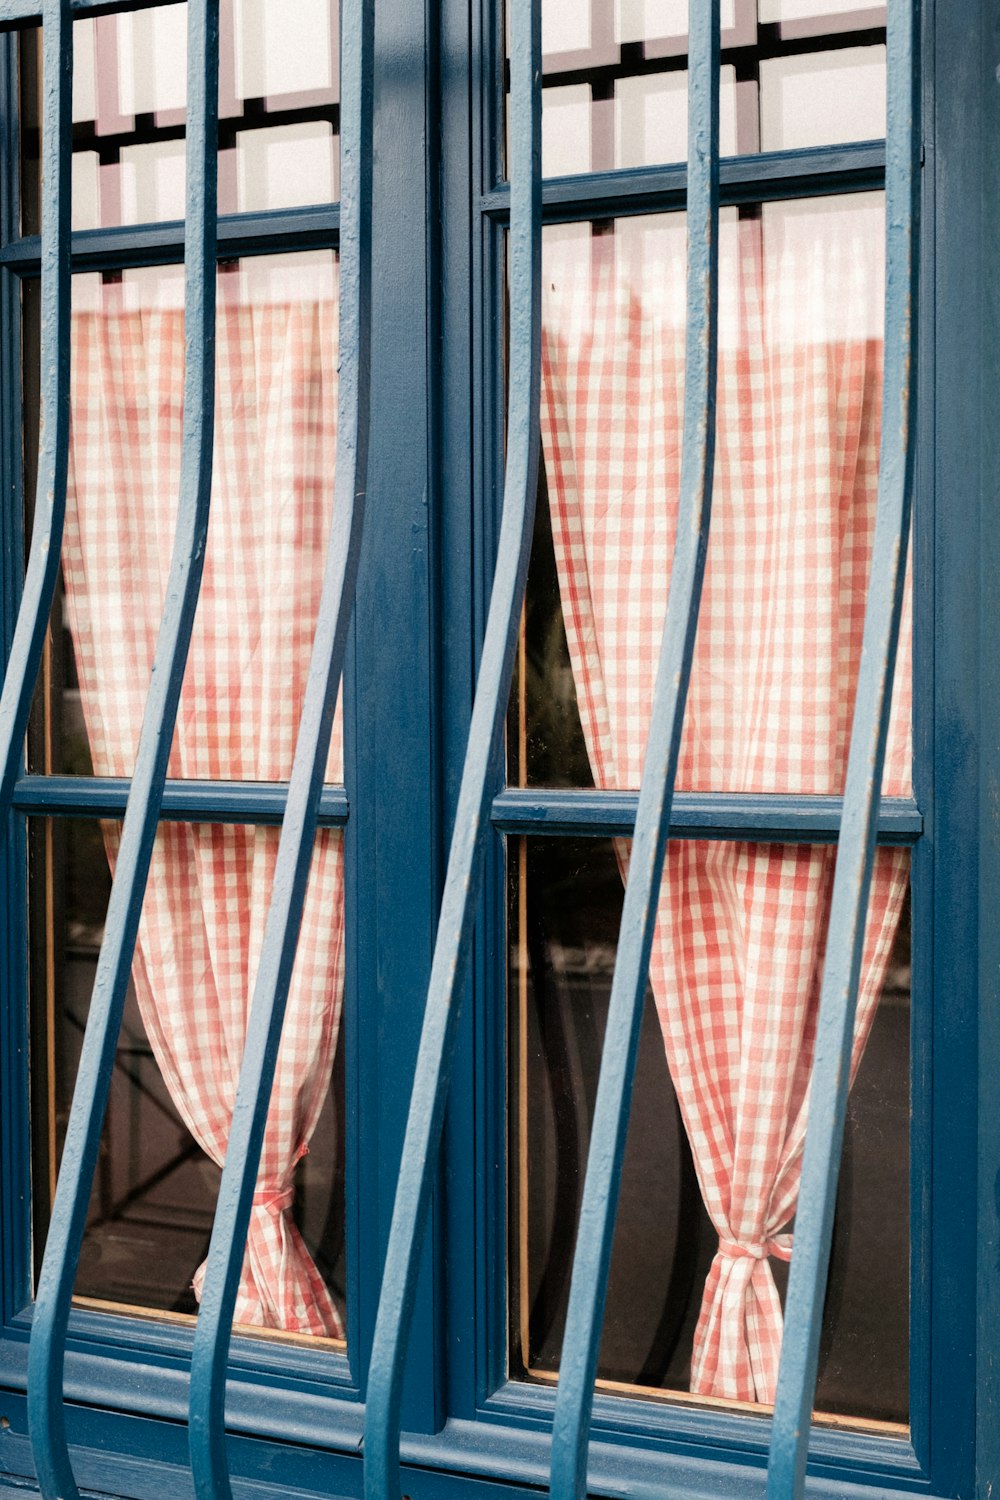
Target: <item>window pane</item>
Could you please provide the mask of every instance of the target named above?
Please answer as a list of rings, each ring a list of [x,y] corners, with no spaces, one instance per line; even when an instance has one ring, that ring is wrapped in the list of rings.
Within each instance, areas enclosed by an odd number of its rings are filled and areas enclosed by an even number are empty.
[[[837,795],[842,789],[864,614],[877,493],[882,364],[883,198],[875,194],[723,211],[721,228],[718,400],[714,492],[706,576],[677,785],[684,791]],[[521,675],[512,701],[508,775],[512,784],[633,788],[639,785],[667,598],[680,483],[686,324],[684,219],[671,215],[546,230],[543,258],[542,476],[527,594]],[[910,631],[906,604],[885,789],[898,796],[909,792]]]
[[[318,607],[332,504],[336,440],[338,308],[337,260],[329,251],[225,263],[219,273],[216,428],[212,506],[204,575],[170,767],[171,776],[232,781],[276,781],[289,776]],[[69,493],[62,577],[40,691],[48,707],[37,710],[28,763],[37,771],[125,776],[131,774],[171,557],[180,475],[183,380],[183,276],[179,267],[77,277],[74,285],[72,417]],[[33,467],[37,441],[37,283],[25,284],[26,453]],[[327,772],[330,781],[343,781],[339,716]]]
[[[687,0],[542,0],[543,85],[543,173],[548,177],[676,162],[686,159]],[[722,0],[721,152],[732,155],[882,138],[885,132],[885,7],[862,7],[834,0]]]
[[[803,1071],[766,1047],[793,1024],[804,1028],[791,1062],[810,1056],[822,945],[834,850],[686,842],[671,846],[642,1029],[599,1372],[607,1387],[690,1398],[696,1324],[713,1275],[721,1228],[738,1236],[779,1196],[779,1162],[793,1156],[794,1109],[779,1108],[781,1150],[755,1155],[757,1178],[745,1176],[747,1142],[789,1075],[793,1100],[801,1098]],[[517,1378],[551,1380],[558,1369],[576,1229],[621,912],[626,840],[509,839],[509,954],[511,1367]],[[821,1347],[817,1410],[861,1421],[908,1421],[909,912],[906,853],[882,850],[872,910],[879,942],[870,941],[861,1013],[872,1023],[850,1098]],[[764,917],[761,890],[777,873],[805,883],[811,895],[797,907],[788,884],[790,913],[779,957],[754,951]],[[710,1118],[728,1135],[729,1163],[708,1170],[704,1128]],[[703,897],[691,949],[678,957],[684,895]],[[731,1076],[716,1067],[724,1052],[692,1041],[699,1028],[732,1036]],[[783,1299],[788,1266],[773,1255],[767,1263]],[[702,1379],[701,1393],[732,1400],[719,1373],[713,1382]],[[742,970],[725,954],[738,937],[746,941]],[[780,968],[784,983],[769,997],[764,990]],[[681,1062],[684,1024],[692,1028],[686,1062]],[[701,1099],[692,1077],[699,1057]]]
[[[129,1310],[193,1314],[197,1305],[192,1283],[206,1256],[279,830],[244,826],[165,824],[157,837],[76,1284],[76,1297]],[[236,1322],[277,1331],[341,1337],[344,1293],[344,1097],[340,1018],[343,977],[343,835],[327,829],[318,835],[289,1010],[272,1112]],[[36,1270],[40,1260],[103,932],[119,825],[79,819],[35,820],[30,825],[30,991],[32,1044],[33,1194]]]
[[[884,133],[885,109],[885,46],[875,46],[765,60],[760,65],[761,150],[778,151],[878,137]]]
[[[339,195],[339,9],[336,0],[297,0],[293,7],[280,0],[222,0],[220,27],[219,212],[272,210],[333,201]],[[77,21],[74,33],[74,228],[85,229],[181,219],[184,215],[187,6],[173,4],[137,12]],[[23,233],[38,233],[38,32],[25,32],[21,44]]]

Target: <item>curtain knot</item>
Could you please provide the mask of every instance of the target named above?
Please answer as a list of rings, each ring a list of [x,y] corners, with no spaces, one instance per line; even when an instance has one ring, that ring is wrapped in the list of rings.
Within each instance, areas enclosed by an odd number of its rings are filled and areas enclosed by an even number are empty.
[[[254,1194],[252,1202],[254,1208],[261,1208],[276,1217],[291,1207],[294,1201],[295,1191],[293,1187],[279,1188],[271,1187],[257,1188]]]
[[[772,1256],[786,1262],[790,1261],[792,1252],[792,1234],[781,1234],[760,1242],[735,1242],[720,1237],[718,1251],[721,1256],[732,1260],[747,1258],[762,1261]]]

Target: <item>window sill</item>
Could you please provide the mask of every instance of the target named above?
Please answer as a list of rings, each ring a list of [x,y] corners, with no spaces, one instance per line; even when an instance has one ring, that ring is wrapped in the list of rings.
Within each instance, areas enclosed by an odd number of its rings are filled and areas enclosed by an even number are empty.
[[[483,1500],[533,1495],[547,1486],[549,1447],[547,1434],[518,1432],[476,1421],[453,1421],[434,1437],[403,1437],[403,1488],[411,1500],[460,1500],[474,1481]],[[162,1500],[163,1495],[188,1495],[186,1426],[179,1424],[88,1413],[90,1443],[71,1446],[75,1470],[83,1489],[138,1500]],[[671,1495],[690,1500],[764,1500],[766,1480],[765,1464],[755,1455],[722,1463],[679,1453],[665,1455],[597,1441],[592,1446],[588,1492],[618,1500],[660,1500],[668,1477]],[[316,1500],[333,1495],[361,1496],[363,1474],[356,1425],[352,1452],[325,1452],[246,1438],[230,1440],[234,1500],[281,1496],[283,1500]],[[10,1408],[11,1427],[0,1434],[0,1495],[35,1493],[30,1480],[32,1461],[24,1424],[24,1398],[17,1398]],[[817,1500],[868,1500],[894,1492],[931,1494],[928,1485],[900,1477],[889,1487],[884,1478],[859,1474],[854,1482],[822,1474],[810,1475],[806,1493]],[[323,1438],[327,1446],[342,1436],[328,1427]],[[76,1412],[69,1408],[69,1430],[72,1438]]]

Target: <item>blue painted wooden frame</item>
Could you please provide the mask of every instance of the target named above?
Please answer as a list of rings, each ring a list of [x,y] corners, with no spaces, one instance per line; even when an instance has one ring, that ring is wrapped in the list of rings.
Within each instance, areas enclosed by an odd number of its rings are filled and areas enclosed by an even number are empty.
[[[921,381],[924,391],[914,570],[927,581],[916,617],[918,697],[933,709],[918,726],[917,793],[904,838],[913,840],[914,902],[928,920],[915,934],[915,968],[944,1001],[914,1019],[914,1248],[931,1273],[930,1297],[915,1284],[914,1369],[927,1372],[926,1389],[913,1387],[913,1444],[820,1431],[812,1445],[815,1492],[842,1497],[847,1482],[949,1495],[997,1482],[997,1415],[988,1337],[976,1338],[976,1315],[998,1334],[994,1182],[1000,1165],[990,1066],[999,1044],[995,1008],[997,867],[994,764],[980,749],[996,742],[994,662],[978,647],[996,632],[993,413],[998,385],[996,311],[984,288],[996,274],[997,237],[986,189],[996,197],[997,127],[993,16],[987,6],[967,0],[928,11],[928,47],[940,53],[929,119]],[[382,159],[389,155],[410,227],[384,190],[381,275],[417,247],[413,283],[437,287],[433,266],[443,266],[442,346],[437,480],[428,489],[435,519],[419,535],[426,583],[406,623],[424,646],[450,621],[450,653],[431,657],[428,712],[407,705],[402,718],[442,756],[432,820],[446,828],[490,569],[498,444],[500,305],[476,280],[500,287],[505,190],[498,185],[499,136],[478,107],[495,35],[479,28],[469,48],[463,4],[442,0],[446,44],[407,103],[415,132],[438,122],[426,99],[440,73],[442,122],[479,173],[474,203],[454,153],[443,164],[443,185],[410,178],[395,95],[382,82]],[[434,1259],[448,1258],[448,1288],[429,1274],[420,1304],[451,1341],[443,1375],[438,1342],[406,1412],[403,1454],[407,1492],[427,1499],[470,1488],[522,1493],[546,1475],[549,1393],[504,1382],[502,1178],[502,838],[498,837],[474,957],[474,998],[457,1043],[456,1102],[443,1153],[447,1190],[432,1237]],[[187,1462],[183,1420],[188,1333],[78,1311],[71,1318],[67,1419],[82,1481],[97,1489],[174,1494]],[[358,1493],[356,1381],[342,1358],[242,1343],[234,1348],[228,1417],[236,1472],[247,1477],[278,1465],[288,1494]],[[0,1036],[9,1065],[0,1094],[4,1175],[0,1196],[0,1248],[5,1316],[0,1371],[8,1429],[0,1429],[0,1473],[31,1473],[24,1445],[23,1353],[27,1322],[24,976],[24,819],[15,814],[3,862]],[[760,1494],[766,1422],[597,1396],[590,1480],[599,1493],[662,1489],[666,1469],[677,1492],[702,1493],[711,1475],[735,1496]],[[404,899],[397,926],[414,968],[425,963],[427,911],[440,884],[425,823],[407,847],[427,856],[428,890],[408,896],[386,866],[371,865],[351,903]],[[16,335],[20,277],[38,272],[37,246],[0,249],[0,412],[7,435],[19,432]],[[176,259],[177,231],[143,228],[74,239],[77,266],[149,264]],[[664,171],[657,200],[598,179],[544,187],[546,218],[581,217],[615,199],[633,211],[678,201]],[[3,444],[3,629],[8,646],[21,573],[17,444]],[[399,445],[399,454],[373,459],[382,495],[405,455],[407,479],[436,473],[433,456],[405,452],[403,413],[387,414],[392,381],[375,374],[382,441]],[[363,1068],[408,1053],[404,1006],[382,1019],[365,1016],[352,1031]],[[352,792],[347,844],[369,861],[400,805],[398,784],[379,771],[379,829]],[[361,658],[378,638],[372,574],[401,586],[401,561],[387,565],[391,527],[376,527],[359,612]],[[406,683],[398,667],[382,661],[359,706],[363,741]],[[381,1117],[387,1176],[400,1123],[386,1082],[360,1104],[368,1142]],[[828,172],[814,164],[825,189],[876,186],[882,162],[859,150]],[[366,1245],[385,1243],[377,1151],[364,1162]],[[383,292],[375,368],[396,358],[398,295]],[[371,1317],[375,1266],[358,1267],[358,1357],[363,1364]],[[294,244],[294,215],[259,216],[259,248]],[[399,57],[415,26],[385,13],[380,23],[383,57]],[[367,1002],[378,964],[403,966],[403,954],[376,956],[365,934],[357,960]],[[10,237],[17,186],[9,155],[0,166],[0,212]],[[9,120],[17,88],[10,49],[0,65],[0,104]],[[421,204],[436,203],[436,234],[415,248],[412,226]],[[334,211],[302,214],[320,243],[336,243]],[[769,191],[789,197],[797,162],[775,163]],[[982,1251],[968,1230],[975,1203],[978,1131]],[[281,795],[261,789],[260,815],[275,818]],[[473,449],[478,523],[471,531],[468,498]],[[608,805],[607,830],[619,831],[631,810]],[[494,808],[498,826],[523,813],[504,798]],[[210,812],[211,788],[175,811]],[[427,777],[428,755],[406,785],[414,800]],[[363,742],[354,778],[375,774]],[[418,484],[410,513],[416,531],[424,505]],[[426,347],[422,330],[411,348],[414,372]],[[598,833],[602,809],[587,807],[587,827]],[[968,1081],[979,1060],[982,1106]],[[948,496],[936,522],[928,496]],[[754,197],[752,168],[738,190]],[[475,107],[468,130],[471,57]],[[241,245],[235,220],[228,254]],[[23,785],[26,812],[37,790]],[[977,1398],[973,1354],[982,1365]]]
[[[495,569],[458,798],[392,1213],[365,1396],[365,1493],[369,1500],[395,1500],[400,1493],[399,1460],[403,1378],[411,1331],[421,1253],[426,1233],[452,1074],[452,1061],[487,851],[492,835],[489,812],[504,741],[504,727],[514,665],[516,637],[528,567],[537,486],[540,437],[537,417],[541,380],[541,0],[512,0],[511,65],[512,80],[510,273],[511,301],[509,344],[510,376],[503,506]]]

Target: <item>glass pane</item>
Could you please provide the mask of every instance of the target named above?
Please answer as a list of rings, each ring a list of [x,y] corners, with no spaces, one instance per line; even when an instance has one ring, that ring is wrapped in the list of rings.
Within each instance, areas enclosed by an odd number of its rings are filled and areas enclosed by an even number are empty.
[[[193,1283],[206,1256],[279,830],[244,826],[167,824],[158,833],[75,1288],[77,1298],[130,1311],[194,1314],[197,1304]],[[327,829],[318,836],[290,1002],[272,1112],[236,1323],[281,1332],[342,1338],[344,1286],[344,1095],[340,1016],[343,979],[343,835]],[[120,824],[60,818],[30,824],[30,991],[32,1042],[33,1197],[36,1269],[40,1262],[102,937]]]
[[[720,1239],[775,1236],[793,1223],[797,1171],[786,1172],[802,1128],[798,1108],[809,1058],[834,850],[687,842],[671,846],[643,1021],[599,1369],[603,1387],[652,1394],[761,1402],[726,1366],[702,1358],[699,1380],[692,1372],[699,1310],[710,1301]],[[620,920],[626,840],[508,839],[511,1363],[515,1377],[551,1381],[558,1371],[576,1230]],[[840,1418],[906,1424],[908,1413],[909,910],[906,853],[880,850],[861,1012],[871,1025],[850,1097],[821,1348],[817,1410]],[[762,893],[777,878],[790,919],[764,954],[754,947],[768,921]],[[788,1266],[773,1254],[766,1263],[783,1299]],[[801,1029],[800,1045],[782,1053],[776,1039]],[[723,1336],[740,1340],[729,1311]],[[702,899],[694,920],[686,909],[697,891]],[[710,1126],[725,1138],[713,1157]],[[795,904],[794,882],[808,895]],[[742,967],[733,949],[745,941]]]
[[[842,790],[866,596],[877,493],[882,374],[883,198],[874,194],[723,211],[721,228],[718,398],[714,490],[708,559],[677,786],[685,791],[835,795]],[[514,785],[638,787],[667,601],[680,481],[686,324],[684,219],[672,215],[547,229],[543,249],[542,476],[526,602],[521,678],[512,700],[508,777]],[[892,796],[909,793],[910,633],[906,604],[885,787]]]
[[[222,0],[220,26],[219,212],[272,210],[333,201],[339,194],[339,8],[336,0],[298,0],[290,7],[281,0]],[[74,228],[86,229],[181,219],[184,215],[187,7],[174,4],[137,12],[77,21],[74,32]],[[38,33],[25,32],[21,41],[22,223],[25,234],[38,233]]]
[[[202,587],[171,761],[171,776],[232,781],[283,781],[290,771],[318,608],[332,504],[336,440],[338,319],[336,258],[326,251],[233,261],[220,267],[216,366],[217,390],[212,508]],[[46,665],[28,759],[34,771],[128,776],[132,770],[171,558],[180,474],[184,348],[182,271],[173,267],[76,277],[74,287],[71,457],[61,593],[56,601]],[[37,283],[25,284],[26,452],[32,468],[37,442]],[[342,782],[341,732],[338,717],[327,776]]]
[[[678,0],[543,0],[543,172],[547,177],[678,162],[686,158],[687,55],[687,2]],[[885,7],[860,8],[840,0],[725,0],[722,6],[721,151],[724,156],[881,138],[885,132]]]
[[[765,60],[760,64],[760,110],[761,150],[778,151],[878,137],[884,133],[885,109],[885,46],[875,46]]]

